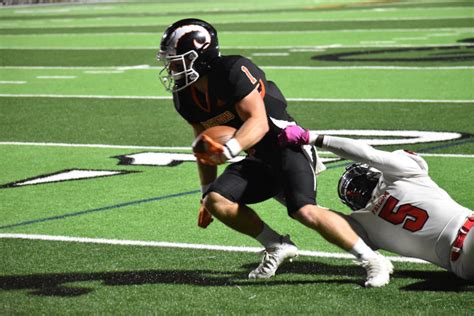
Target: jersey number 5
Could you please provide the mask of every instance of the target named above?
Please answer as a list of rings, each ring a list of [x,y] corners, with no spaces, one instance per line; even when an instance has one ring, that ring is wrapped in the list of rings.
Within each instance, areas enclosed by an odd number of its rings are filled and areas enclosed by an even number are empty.
[[[403,228],[412,232],[418,231],[422,229],[429,217],[428,213],[424,210],[416,207],[409,204],[404,204],[399,206],[397,210],[394,209],[399,201],[395,198],[390,195],[384,206],[378,216],[389,222],[395,225],[403,224]]]

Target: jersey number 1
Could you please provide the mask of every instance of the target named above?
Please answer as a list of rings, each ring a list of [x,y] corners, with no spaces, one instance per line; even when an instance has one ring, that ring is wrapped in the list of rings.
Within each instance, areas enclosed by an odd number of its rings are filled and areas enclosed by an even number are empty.
[[[412,232],[418,231],[422,229],[429,217],[428,213],[424,210],[416,207],[409,204],[400,205],[396,211],[395,208],[399,201],[395,197],[390,196],[378,216],[391,223],[395,225],[403,224],[403,228]]]
[[[250,72],[247,67],[246,67],[242,65],[241,68],[241,69],[245,74],[248,78],[250,80],[251,84],[255,84],[257,81],[257,80]]]

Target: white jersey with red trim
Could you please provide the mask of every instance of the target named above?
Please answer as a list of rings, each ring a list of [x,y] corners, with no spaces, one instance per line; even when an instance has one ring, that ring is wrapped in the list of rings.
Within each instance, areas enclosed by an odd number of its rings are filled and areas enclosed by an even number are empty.
[[[400,150],[389,152],[378,150],[360,141],[339,137],[325,136],[322,147],[344,158],[364,163],[379,170],[382,174],[369,202],[366,207],[351,214],[349,218],[355,220],[356,224],[349,220],[358,234],[366,240],[368,244],[374,247],[394,252],[404,256],[420,258],[452,271],[450,259],[452,245],[460,228],[468,216],[474,215],[472,211],[462,206],[452,199],[448,193],[437,185],[428,175],[428,166],[424,159],[412,152]]]

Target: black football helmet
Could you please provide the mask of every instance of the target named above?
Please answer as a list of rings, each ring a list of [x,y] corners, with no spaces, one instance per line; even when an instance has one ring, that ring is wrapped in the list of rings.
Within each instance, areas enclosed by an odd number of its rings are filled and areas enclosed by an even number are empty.
[[[342,202],[348,206],[354,211],[364,208],[368,203],[381,175],[381,173],[375,169],[369,167],[367,164],[355,163],[346,168],[338,183],[338,195]]]
[[[166,90],[173,92],[179,91],[187,87],[198,80],[200,76],[205,75],[210,69],[210,64],[212,60],[220,56],[217,33],[214,27],[205,21],[197,19],[184,19],[176,22],[166,29],[161,40],[159,53],[157,55],[158,60],[163,61],[165,66],[160,72],[160,79]]]

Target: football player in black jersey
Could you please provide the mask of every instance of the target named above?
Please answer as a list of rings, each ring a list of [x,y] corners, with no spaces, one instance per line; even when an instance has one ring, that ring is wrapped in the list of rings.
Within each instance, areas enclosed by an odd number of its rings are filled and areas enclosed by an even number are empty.
[[[167,28],[162,37],[158,58],[166,65],[160,73],[160,78],[166,89],[172,92],[176,110],[192,127],[196,136],[209,127],[220,125],[228,125],[237,129],[236,135],[223,145],[206,138],[208,151],[196,157],[203,195],[198,220],[199,226],[206,227],[214,216],[230,228],[256,239],[265,247],[265,255],[260,265],[249,274],[249,278],[270,278],[282,262],[297,256],[297,248],[288,236],[282,236],[269,227],[248,205],[276,197],[286,205],[289,216],[320,233],[324,238],[356,256],[367,271],[366,287],[379,287],[388,283],[392,267],[387,259],[371,250],[339,215],[316,204],[316,181],[315,174],[317,154],[312,146],[280,148],[277,138],[280,131],[287,126],[295,123],[287,111],[285,98],[274,83],[266,79],[265,73],[248,59],[241,56],[220,56],[216,29],[207,22],[196,19],[185,19],[176,22]],[[239,155],[243,150],[248,154],[245,159],[228,165],[223,173],[217,178],[217,166]]]

